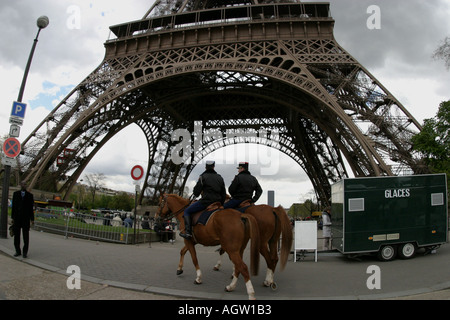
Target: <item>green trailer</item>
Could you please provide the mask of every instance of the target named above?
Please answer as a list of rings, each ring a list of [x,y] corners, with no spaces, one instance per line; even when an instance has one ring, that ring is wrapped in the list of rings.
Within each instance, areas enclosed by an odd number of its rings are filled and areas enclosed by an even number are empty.
[[[332,246],[342,253],[354,255],[369,253],[377,253],[379,258],[386,261],[394,259],[397,255],[401,258],[407,259],[414,256],[418,248],[433,250],[448,241],[448,230],[447,183],[445,174],[432,174],[408,176],[352,178],[344,179],[332,185]]]

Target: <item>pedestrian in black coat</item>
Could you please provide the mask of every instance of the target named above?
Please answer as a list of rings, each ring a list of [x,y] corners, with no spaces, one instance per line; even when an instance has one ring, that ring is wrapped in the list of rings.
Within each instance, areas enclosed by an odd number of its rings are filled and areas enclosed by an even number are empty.
[[[14,234],[14,244],[16,252],[14,256],[20,256],[22,253],[24,258],[26,258],[28,253],[29,243],[29,233],[30,225],[34,223],[34,199],[33,194],[27,191],[27,185],[24,181],[21,184],[21,190],[17,191],[13,193],[12,208],[12,218]],[[24,245],[22,252],[20,246],[20,242],[21,230],[22,232]]]

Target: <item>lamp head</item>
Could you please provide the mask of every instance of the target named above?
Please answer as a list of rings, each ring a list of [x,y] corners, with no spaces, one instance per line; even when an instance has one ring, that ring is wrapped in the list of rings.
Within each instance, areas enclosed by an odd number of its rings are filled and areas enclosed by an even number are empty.
[[[46,16],[42,16],[37,19],[37,25],[39,29],[43,29],[47,27],[49,23],[49,18]]]

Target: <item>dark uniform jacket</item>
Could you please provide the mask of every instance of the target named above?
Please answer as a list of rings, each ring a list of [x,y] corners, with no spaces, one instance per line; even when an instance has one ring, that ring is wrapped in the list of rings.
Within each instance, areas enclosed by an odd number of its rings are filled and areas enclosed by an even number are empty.
[[[254,203],[259,199],[262,193],[262,189],[259,183],[255,177],[251,175],[249,171],[243,171],[236,175],[228,189],[230,194],[233,199],[246,200],[251,199]],[[255,195],[253,196],[254,191]]]
[[[200,176],[193,190],[193,194],[197,197],[202,193],[202,198],[199,200],[203,205],[208,206],[215,202],[219,202],[224,203],[226,196],[226,191],[224,181],[221,175],[220,175],[213,169],[206,169]]]
[[[33,194],[26,191],[24,197],[22,197],[21,191],[17,191],[13,193],[12,208],[12,212],[11,217],[14,221],[14,225],[25,228],[30,228],[30,221],[34,221],[34,199]]]

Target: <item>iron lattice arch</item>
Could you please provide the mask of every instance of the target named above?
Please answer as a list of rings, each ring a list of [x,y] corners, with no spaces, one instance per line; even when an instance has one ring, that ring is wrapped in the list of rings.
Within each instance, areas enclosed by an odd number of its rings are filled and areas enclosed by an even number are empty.
[[[348,167],[355,176],[395,175],[405,173],[424,173],[428,170],[413,153],[410,137],[422,128],[408,111],[360,64],[335,41],[333,34],[334,22],[327,3],[280,2],[269,4],[259,1],[232,1],[233,5],[223,6],[227,1],[166,1],[156,2],[143,19],[111,27],[115,38],[107,41],[104,61],[52,111],[23,143],[25,154],[20,160],[20,170],[32,186],[39,187],[51,181],[65,180],[60,191],[68,195],[90,160],[116,134],[131,124],[137,124],[145,134],[148,144],[148,166],[142,195],[151,203],[156,202],[160,191],[182,193],[190,173],[199,161],[213,151],[228,145],[240,143],[263,144],[281,151],[296,161],[310,178],[319,199],[324,204],[329,201],[331,183],[349,175]],[[172,133],[179,128],[188,129],[197,148],[183,163],[174,163],[171,157],[179,142]],[[201,140],[194,133],[201,127]]]

